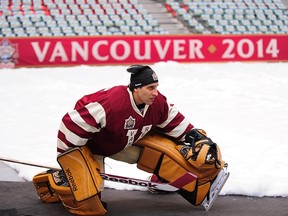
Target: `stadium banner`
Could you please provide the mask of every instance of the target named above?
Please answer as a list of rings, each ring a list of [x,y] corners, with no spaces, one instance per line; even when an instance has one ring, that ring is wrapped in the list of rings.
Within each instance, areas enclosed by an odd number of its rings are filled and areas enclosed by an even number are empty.
[[[162,35],[146,36],[107,36],[85,37],[43,37],[21,38],[0,38],[0,60],[1,67],[31,67],[62,66],[91,65],[144,64],[150,64],[158,62],[172,61],[188,63],[195,62],[220,62],[243,61],[288,61],[288,35],[170,35],[160,36]]]

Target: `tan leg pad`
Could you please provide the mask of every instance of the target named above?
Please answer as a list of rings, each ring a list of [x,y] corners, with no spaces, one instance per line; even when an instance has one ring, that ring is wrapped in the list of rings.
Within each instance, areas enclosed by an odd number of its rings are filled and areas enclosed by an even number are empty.
[[[93,196],[95,196],[100,192],[101,186],[103,180],[99,174],[100,166],[94,158],[90,150],[86,147],[77,147],[79,148],[74,148],[58,156],[57,160],[64,172],[69,183],[72,192],[74,196],[76,201],[80,202]]]
[[[75,200],[71,192],[69,196],[69,194],[62,194],[61,193],[60,198],[64,207],[71,213],[75,215],[85,215],[102,216],[106,214],[107,212],[102,203],[98,195],[93,196],[83,201],[78,202],[76,201]]]

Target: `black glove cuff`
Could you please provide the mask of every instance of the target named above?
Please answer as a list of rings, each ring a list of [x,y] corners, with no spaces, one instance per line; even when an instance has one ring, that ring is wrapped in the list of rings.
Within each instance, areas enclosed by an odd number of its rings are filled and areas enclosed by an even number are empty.
[[[193,129],[185,135],[185,142],[193,145],[196,142],[200,140],[204,140],[203,139],[207,138],[205,135],[198,131],[198,129]]]

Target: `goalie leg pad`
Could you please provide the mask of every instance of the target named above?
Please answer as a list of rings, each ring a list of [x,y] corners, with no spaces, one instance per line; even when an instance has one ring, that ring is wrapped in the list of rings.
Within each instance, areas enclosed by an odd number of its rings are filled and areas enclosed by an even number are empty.
[[[190,172],[197,175],[197,170],[193,168],[189,162],[187,162],[175,147],[176,144],[171,140],[165,137],[158,134],[154,134],[150,135],[147,135],[142,139],[138,141],[135,145],[140,145],[143,149],[137,164],[138,168],[147,172],[153,173],[157,175],[160,179],[164,179],[165,181],[172,182],[174,181],[186,173]],[[196,180],[184,186],[183,188],[191,192],[195,189]]]
[[[71,213],[75,215],[86,215],[101,216],[106,214],[106,210],[103,205],[98,195],[89,198],[83,201],[78,202],[74,199],[73,195],[69,186],[58,186],[59,182],[56,183],[55,176],[57,176],[59,171],[48,170],[48,171],[35,175],[32,180],[35,187],[38,195],[41,201],[47,203],[62,202],[63,206]]]
[[[98,216],[102,216],[106,214],[107,212],[102,203],[98,195],[93,196],[85,200],[79,202],[75,200],[72,194],[72,193],[68,194],[63,194],[59,195],[60,198],[64,207],[71,213],[75,215]]]
[[[79,148],[74,148],[58,156],[57,160],[65,174],[68,181],[71,189],[76,201],[80,202],[93,196],[97,195],[100,191],[102,183],[102,179],[98,172],[100,170],[100,166],[94,158],[90,150],[86,147],[77,147]]]
[[[211,184],[212,183],[208,182],[202,185],[198,185],[196,186],[194,191],[192,192],[190,192],[186,190],[180,190],[179,193],[180,195],[193,205],[197,206],[201,204],[206,197],[209,192],[211,185]]]
[[[142,152],[138,161],[137,166],[138,168],[147,172],[153,173],[157,175],[161,181],[168,182],[172,182],[187,172],[189,172],[197,176],[199,178],[182,187],[182,188],[179,192],[183,197],[193,205],[197,205],[201,204],[209,192],[211,186],[211,182],[220,171],[225,162],[221,160],[221,153],[219,158],[218,158],[221,162],[220,167],[217,167],[213,164],[206,164],[204,159],[208,151],[208,148],[204,147],[200,155],[199,160],[194,163],[191,163],[195,161],[188,160],[180,153],[176,143],[170,139],[162,135],[156,134],[150,134],[139,140],[135,145],[142,146]],[[217,149],[220,153],[218,146]]]
[[[63,205],[70,213],[77,215],[93,215],[98,216],[105,215],[107,211],[103,205],[99,197],[100,195],[101,186],[103,181],[101,175],[100,177],[99,171],[101,168],[98,162],[94,158],[91,152],[85,145],[84,147],[74,148],[58,156],[57,160],[64,172],[69,183],[70,189],[70,193],[62,193],[56,190]]]

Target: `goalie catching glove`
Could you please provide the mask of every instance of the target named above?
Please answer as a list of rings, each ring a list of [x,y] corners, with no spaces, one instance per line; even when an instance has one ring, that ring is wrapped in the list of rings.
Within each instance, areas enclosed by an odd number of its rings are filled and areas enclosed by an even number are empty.
[[[196,167],[201,167],[205,168],[207,166],[211,166],[211,165],[215,166],[215,168],[219,169],[222,167],[221,158],[221,154],[220,149],[219,149],[217,144],[215,143],[208,137],[207,136],[205,131],[201,129],[193,129],[188,133],[186,134],[185,139],[184,145],[179,145],[175,147],[187,161]]]

